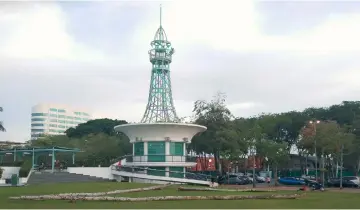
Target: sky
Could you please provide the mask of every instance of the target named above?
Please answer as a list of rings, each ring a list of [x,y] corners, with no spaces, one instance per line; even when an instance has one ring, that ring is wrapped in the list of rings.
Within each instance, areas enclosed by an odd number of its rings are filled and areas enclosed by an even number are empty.
[[[218,92],[226,93],[228,106],[235,116],[246,117],[260,114],[302,110],[308,107],[328,106],[346,100],[360,100],[360,42],[360,1],[297,1],[207,0],[175,0],[171,1],[114,1],[14,2],[0,1],[0,84],[1,96],[0,105],[4,110],[0,117],[8,132],[0,133],[0,141],[27,141],[30,137],[31,107],[39,103],[57,103],[90,109],[94,118],[111,118],[137,122],[141,120],[147,101],[151,67],[147,53],[159,24],[159,4],[163,7],[162,24],[175,50],[171,70],[173,97],[177,112],[180,117],[191,116],[194,102],[198,100],[209,100]]]

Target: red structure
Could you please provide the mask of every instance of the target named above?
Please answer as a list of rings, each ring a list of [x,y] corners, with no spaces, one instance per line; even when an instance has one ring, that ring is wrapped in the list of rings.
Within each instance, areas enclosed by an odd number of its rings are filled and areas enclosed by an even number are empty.
[[[197,165],[193,167],[192,166],[191,171],[212,171],[216,170],[215,163],[215,161],[213,157],[197,157],[196,160]]]
[[[197,164],[189,170],[193,171],[214,171],[216,170],[214,157],[197,157],[196,160]],[[236,163],[229,162],[226,160],[220,160],[223,166],[223,169],[226,171],[230,170],[237,165],[238,167],[242,169],[246,168],[248,169],[253,168],[254,162],[254,158],[252,157],[247,157],[249,158],[245,160],[246,164],[245,162],[244,164],[244,160],[238,162],[242,162],[241,164],[236,162]],[[259,157],[255,157],[255,167],[256,169],[260,169],[264,163],[264,159]]]

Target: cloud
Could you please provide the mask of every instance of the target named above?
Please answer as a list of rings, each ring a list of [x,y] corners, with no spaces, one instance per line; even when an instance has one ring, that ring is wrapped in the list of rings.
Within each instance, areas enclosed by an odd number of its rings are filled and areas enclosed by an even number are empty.
[[[334,13],[318,12],[323,15],[319,21],[308,26],[312,19],[299,1],[294,7],[301,13],[307,15],[307,23],[299,23],[302,27],[287,33],[286,27],[280,25],[281,32],[268,34],[264,29],[264,24],[272,25],[282,22],[275,18],[269,22],[267,13],[258,9],[259,1],[229,1],[207,1],[205,6],[204,1],[167,1],[163,3],[163,25],[169,38],[176,50],[171,67],[171,75],[174,101],[179,117],[192,116],[193,102],[200,99],[209,100],[217,91],[226,92],[228,106],[235,116],[244,117],[255,115],[264,112],[280,112],[314,106],[323,106],[341,102],[341,100],[356,100],[359,96],[357,79],[360,66],[360,48],[357,38],[360,30],[358,13]],[[92,110],[95,117],[105,117],[123,119],[133,122],[140,121],[145,109],[148,93],[151,68],[147,53],[159,23],[159,2],[149,2],[145,4],[122,2],[69,2],[65,3],[47,2],[0,2],[0,89],[3,90],[1,105],[5,110],[0,116],[9,132],[0,134],[0,138],[8,140],[26,140],[30,133],[29,119],[31,106],[40,102],[59,103],[77,107],[86,107]],[[271,7],[272,13],[284,12],[277,7]],[[288,22],[301,21],[301,17],[294,20],[290,14]],[[323,8],[318,4],[318,11]]]
[[[185,45],[188,47],[195,43],[198,45],[202,44],[213,48],[213,50],[219,50],[250,53],[255,52],[294,51],[310,53],[328,53],[346,51],[360,51],[360,44],[357,40],[360,34],[360,14],[343,14],[329,15],[325,21],[310,29],[302,29],[291,34],[275,35],[263,34],[262,26],[266,17],[259,13],[256,6],[259,2],[249,0],[239,1],[228,0],[226,1],[207,1],[206,6],[203,1],[195,1],[190,4],[186,1],[175,1],[164,5],[163,25],[171,40],[178,45]],[[135,40],[147,40],[154,34],[154,27],[158,26],[159,19],[155,16],[149,19],[139,29],[143,33],[136,33],[139,37]]]
[[[3,14],[0,17],[0,28],[6,29],[8,33],[4,33],[1,42],[0,55],[8,58],[29,59],[38,59],[45,60],[49,59],[70,60],[79,62],[84,61],[105,60],[105,55],[84,45],[77,43],[67,31],[67,17],[58,5],[49,2],[37,3],[27,3],[13,2],[6,5],[7,9],[3,10]]]

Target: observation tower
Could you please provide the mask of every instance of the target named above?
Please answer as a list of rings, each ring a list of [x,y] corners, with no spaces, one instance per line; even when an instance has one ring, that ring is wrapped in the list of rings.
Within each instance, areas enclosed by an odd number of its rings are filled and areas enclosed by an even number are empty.
[[[195,159],[187,157],[186,145],[190,143],[193,136],[200,132],[204,132],[207,128],[203,126],[192,124],[181,123],[177,115],[173,101],[170,74],[170,65],[172,61],[172,57],[175,51],[167,37],[161,21],[162,17],[161,5],[160,7],[160,25],[155,34],[154,39],[151,43],[151,48],[148,53],[151,65],[151,76],[148,102],[141,123],[120,125],[114,127],[115,131],[121,132],[127,135],[133,145],[133,154],[127,157],[124,166],[136,167],[148,175],[172,177],[177,178],[185,178],[186,167],[191,167],[196,165]]]

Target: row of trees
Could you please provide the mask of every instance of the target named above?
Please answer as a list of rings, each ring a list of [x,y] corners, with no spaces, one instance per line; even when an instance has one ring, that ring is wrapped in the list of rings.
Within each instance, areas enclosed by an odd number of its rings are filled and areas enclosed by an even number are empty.
[[[216,168],[221,171],[221,158],[230,161],[239,161],[253,154],[262,159],[275,170],[279,167],[284,168],[289,159],[289,155],[292,148],[297,148],[299,156],[305,159],[315,155],[319,161],[321,170],[332,170],[338,163],[343,162],[345,167],[355,173],[359,173],[360,167],[360,101],[345,101],[340,104],[324,108],[309,108],[302,111],[293,111],[275,114],[264,114],[248,118],[235,118],[226,106],[226,95],[218,94],[210,101],[196,101],[194,105],[193,116],[190,122],[203,125],[209,128],[205,132],[195,136],[188,148],[199,155],[210,154],[214,155]],[[30,142],[31,146],[42,147],[58,146],[79,148],[85,152],[77,154],[76,164],[86,166],[109,165],[122,156],[132,153],[132,147],[127,137],[114,131],[114,126],[128,122],[122,120],[96,119],[67,130],[65,136],[50,136]],[[59,154],[57,158],[72,162],[71,155]],[[305,169],[307,162],[301,161],[301,168]]]
[[[220,169],[220,157],[224,157],[229,160],[233,161],[250,154],[251,149],[255,150],[257,156],[267,159],[267,163],[271,165],[275,169],[283,162],[287,162],[291,148],[296,148],[300,157],[308,158],[310,156],[316,156],[322,164],[320,168],[322,171],[333,169],[340,161],[340,156],[344,158],[344,166],[357,174],[360,169],[360,101],[345,101],[338,105],[334,105],[326,108],[308,108],[301,112],[295,111],[277,114],[262,114],[258,116],[247,118],[235,118],[226,107],[225,102],[226,97],[222,94],[218,94],[212,101],[196,101],[194,109],[194,122],[208,127],[207,131],[195,137],[194,138],[190,148],[199,154],[210,153],[214,154],[217,168]],[[306,168],[305,163],[301,162],[301,168]]]

